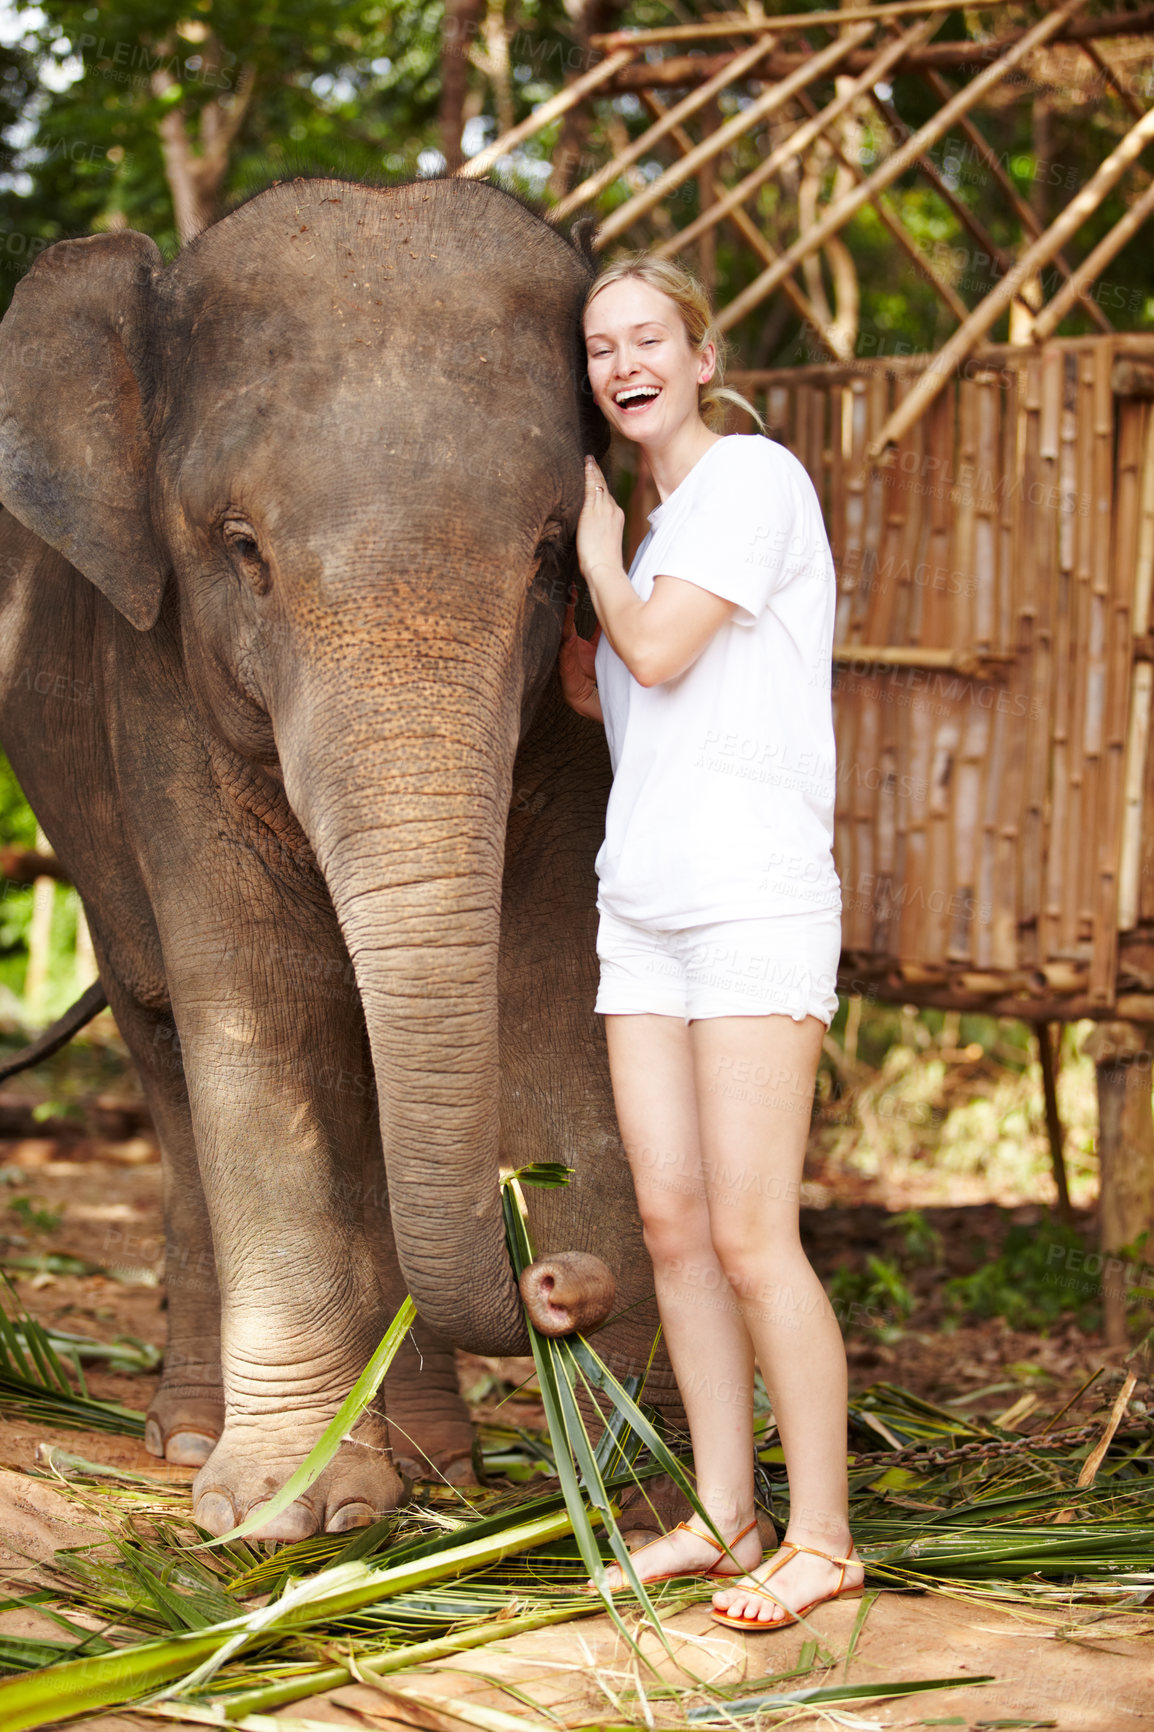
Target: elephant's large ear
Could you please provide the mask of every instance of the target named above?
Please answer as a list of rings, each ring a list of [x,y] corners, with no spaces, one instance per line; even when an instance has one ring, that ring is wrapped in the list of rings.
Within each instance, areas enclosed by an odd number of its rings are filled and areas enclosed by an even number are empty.
[[[141,631],[156,623],[168,567],[153,532],[149,499],[150,444],[146,419],[146,358],[149,351],[151,278],[163,261],[154,241],[139,233],[124,231],[60,242],[45,250],[18,284],[0,328],[0,501],[30,530],[65,556]]]

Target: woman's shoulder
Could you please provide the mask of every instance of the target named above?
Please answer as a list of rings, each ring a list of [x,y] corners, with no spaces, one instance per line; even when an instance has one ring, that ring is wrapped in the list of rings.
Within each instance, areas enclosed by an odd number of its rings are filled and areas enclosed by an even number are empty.
[[[808,475],[804,467],[787,447],[761,433],[726,435],[712,449],[711,471],[715,479],[720,475],[732,476],[735,480],[746,482],[751,480],[808,481]],[[707,478],[703,471],[702,480]]]
[[[701,478],[702,490],[732,492],[745,496],[764,496],[764,489],[772,488],[779,499],[785,493],[808,499],[814,495],[813,484],[804,466],[787,447],[762,434],[736,434],[723,437],[711,451],[711,464],[702,468]]]

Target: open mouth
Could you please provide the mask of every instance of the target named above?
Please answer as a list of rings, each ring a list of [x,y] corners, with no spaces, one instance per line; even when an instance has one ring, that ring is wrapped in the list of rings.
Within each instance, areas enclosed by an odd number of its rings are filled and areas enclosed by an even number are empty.
[[[649,386],[627,387],[614,396],[615,405],[624,412],[643,410],[660,395],[660,388]]]

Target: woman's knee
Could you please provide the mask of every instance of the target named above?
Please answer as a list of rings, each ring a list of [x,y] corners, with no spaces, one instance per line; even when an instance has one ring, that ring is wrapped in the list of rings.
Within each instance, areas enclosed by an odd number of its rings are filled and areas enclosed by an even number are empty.
[[[810,1268],[796,1231],[785,1230],[769,1234],[756,1224],[735,1219],[713,1224],[712,1236],[713,1247],[722,1270],[739,1298],[765,1287],[766,1283],[800,1275],[802,1269]]]
[[[708,1216],[704,1209],[682,1213],[641,1208],[643,1236],[647,1252],[655,1266],[677,1266],[695,1258],[713,1258]]]

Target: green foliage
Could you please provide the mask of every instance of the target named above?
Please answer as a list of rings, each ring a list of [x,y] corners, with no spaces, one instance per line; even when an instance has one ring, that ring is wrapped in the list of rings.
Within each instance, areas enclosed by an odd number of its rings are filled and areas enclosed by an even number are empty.
[[[244,110],[229,151],[221,193],[222,209],[269,179],[330,171],[368,180],[435,172],[441,160],[438,109],[445,56],[465,56],[473,149],[557,91],[583,64],[565,0],[527,0],[504,13],[504,40],[494,53],[486,35],[496,15],[446,38],[444,0],[268,0],[255,9],[245,0],[117,0],[96,7],[77,0],[48,0],[21,15],[21,40],[0,51],[0,184],[0,307],[37,251],[57,238],[125,224],[151,234],[169,255],[178,244],[160,133],[178,114],[187,148],[201,156],[207,131]],[[979,125],[1017,187],[1050,218],[1086,180],[1131,118],[1112,92],[1090,102],[1075,83],[1050,113],[1050,159],[1039,160],[1031,103],[1013,100],[982,108]],[[926,277],[900,251],[870,206],[845,231],[862,283],[858,351],[863,357],[933,348],[942,342],[950,322]],[[996,270],[939,192],[911,170],[886,195],[907,228],[971,306],[994,283]],[[1022,243],[1021,222],[963,134],[950,133],[931,152],[953,193],[1011,253]],[[805,359],[811,344],[806,329],[785,305],[756,311],[734,335],[750,365]],[[1111,312],[1123,329],[1150,324],[1154,279],[1149,250],[1138,236],[1110,266]],[[595,100],[587,145],[592,161],[649,126],[652,118],[636,95]],[[788,174],[759,192],[750,210],[776,248],[796,232],[797,184]],[[715,237],[720,298],[729,300],[762,266],[724,224]],[[526,190],[542,193],[560,130],[555,126],[526,144],[513,175]],[[917,128],[941,103],[921,78],[900,74],[891,101],[903,122]],[[872,167],[891,146],[887,123],[864,107],[856,118],[861,164]],[[663,0],[615,0],[605,22],[642,27],[669,22]],[[1075,249],[1082,256],[1132,197],[1124,184],[1094,214]],[[980,13],[957,11],[938,21],[937,41],[971,37],[986,28]],[[678,190],[675,223],[684,225],[697,213],[698,185],[692,178]],[[754,167],[766,145],[762,135],[735,145],[735,172]],[[641,158],[635,173],[652,179],[669,161],[667,146]],[[598,209],[608,211],[627,194],[621,179],[605,191]],[[723,117],[735,111],[738,99],[727,91],[718,104]],[[807,33],[814,49],[830,40],[827,27]],[[1091,328],[1080,310],[1065,329]],[[813,91],[820,103],[834,93],[832,82]]]
[[[871,1254],[867,1257],[865,1270],[854,1270],[844,1266],[837,1270],[827,1285],[830,1300],[847,1333],[859,1329],[884,1341],[891,1339],[901,1333],[901,1324],[913,1313],[917,1302],[899,1267],[894,1261]]]
[[[0,753],[0,843],[28,848],[34,847],[36,835],[36,820],[7,759]]]
[[[17,1216],[24,1231],[35,1233],[50,1233],[57,1229],[63,1217],[63,1210],[59,1208],[43,1207],[37,1204],[30,1197],[21,1195],[12,1198],[8,1205],[10,1212]]]
[[[889,1230],[901,1236],[903,1260],[909,1265],[931,1267],[941,1264],[943,1249],[943,1235],[927,1221],[925,1215],[919,1210],[908,1210],[892,1216],[887,1224]]]
[[[1100,1280],[1098,1274],[1083,1272],[1086,1261],[1085,1243],[1076,1228],[1046,1217],[1034,1226],[1013,1223],[1007,1231],[999,1254],[966,1275],[948,1280],[942,1293],[948,1307],[957,1316],[1004,1317],[1014,1328],[1043,1329],[1072,1313],[1083,1328],[1094,1329],[1100,1324]]]
[[[87,1394],[80,1360],[93,1356],[89,1348],[113,1361],[134,1356],[138,1368],[153,1368],[134,1348],[149,1353],[137,1342],[111,1343],[111,1348],[46,1328],[22,1309],[10,1283],[0,1276],[12,1314],[0,1296],[0,1412],[17,1416],[25,1423],[144,1436],[144,1415],[114,1402],[95,1400]],[[69,1376],[60,1353],[66,1357],[73,1377]]]

